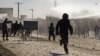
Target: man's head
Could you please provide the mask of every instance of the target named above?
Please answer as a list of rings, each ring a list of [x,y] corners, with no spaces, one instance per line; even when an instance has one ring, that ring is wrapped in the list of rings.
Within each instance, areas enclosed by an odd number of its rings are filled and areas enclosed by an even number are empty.
[[[18,21],[15,22],[18,23]]]
[[[50,25],[53,26],[53,22],[52,21]]]
[[[8,20],[8,18],[5,18],[5,20]]]
[[[70,16],[66,13],[64,13],[62,17],[64,19],[68,19],[69,17]]]
[[[21,22],[18,24],[23,24]]]
[[[7,22],[8,20],[8,18],[5,18],[4,22]]]

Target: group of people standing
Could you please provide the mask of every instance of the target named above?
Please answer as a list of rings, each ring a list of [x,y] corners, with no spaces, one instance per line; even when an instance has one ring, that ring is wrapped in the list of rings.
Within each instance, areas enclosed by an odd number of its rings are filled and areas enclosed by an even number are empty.
[[[10,35],[14,34],[13,35],[14,37],[16,34],[17,32],[19,36],[19,33],[21,33],[23,29],[23,26],[21,22],[20,21],[18,25],[18,21],[16,21],[16,22],[11,24],[11,34]]]
[[[56,35],[60,35],[61,39],[60,40],[60,45],[63,45],[64,47],[65,53],[68,54],[68,49],[67,44],[68,46],[68,31],[69,29],[71,36],[73,33],[73,29],[71,25],[70,24],[70,20],[67,18],[69,18],[68,14],[64,13],[61,20],[59,20],[56,26]],[[18,32],[22,32],[23,28],[23,26],[21,22],[20,21],[19,25],[17,20],[15,23],[11,23],[11,31],[10,35],[14,34],[13,35],[15,36],[17,32],[20,33]],[[8,40],[9,40],[8,37],[9,34],[8,33],[7,24],[8,18],[6,18],[3,23],[2,26],[2,27],[3,41]],[[50,37],[53,36],[53,40],[55,41],[54,27],[53,23],[51,23],[49,29],[49,39],[50,41]],[[6,40],[5,38],[6,36]]]
[[[11,36],[13,33],[13,36],[15,36],[17,32],[19,35],[20,31],[21,33],[23,29],[23,26],[21,22],[20,21],[19,25],[17,20],[15,23],[11,23],[11,27],[9,31],[8,29],[8,25],[7,27],[8,19],[9,18],[5,18],[4,22],[2,24],[2,29],[3,41],[7,40],[8,42],[9,38],[8,40],[8,36]],[[5,37],[6,37],[6,38],[5,39]]]

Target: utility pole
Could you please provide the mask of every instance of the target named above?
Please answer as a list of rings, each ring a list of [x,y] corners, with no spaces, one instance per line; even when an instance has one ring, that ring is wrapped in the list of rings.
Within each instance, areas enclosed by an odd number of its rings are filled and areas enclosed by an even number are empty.
[[[57,5],[57,0],[54,0],[54,7],[58,6]]]
[[[15,3],[18,5],[18,18],[19,20],[20,10],[20,4],[23,4],[20,2]]]
[[[33,18],[33,13],[34,9],[30,9],[32,12],[32,20]]]

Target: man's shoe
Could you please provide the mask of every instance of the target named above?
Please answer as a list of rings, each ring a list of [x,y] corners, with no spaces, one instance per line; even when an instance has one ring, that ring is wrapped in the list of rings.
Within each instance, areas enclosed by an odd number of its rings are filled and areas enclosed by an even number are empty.
[[[2,40],[5,41],[5,39]]]
[[[69,54],[67,51],[65,54]]]
[[[8,41],[10,39],[5,39]]]

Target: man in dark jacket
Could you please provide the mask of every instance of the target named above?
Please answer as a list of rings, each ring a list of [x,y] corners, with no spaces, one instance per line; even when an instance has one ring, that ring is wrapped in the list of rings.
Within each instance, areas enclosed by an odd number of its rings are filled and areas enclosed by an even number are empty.
[[[50,42],[51,35],[53,37],[53,41],[55,41],[54,29],[53,23],[51,22],[49,29],[49,38],[48,38]]]
[[[67,48],[68,42],[68,30],[70,30],[70,34],[73,34],[73,29],[71,25],[70,26],[70,22],[68,18],[68,14],[64,13],[62,17],[64,19],[59,20],[56,26],[56,35],[59,35],[59,33],[61,38],[60,42],[61,46],[63,44],[64,45],[64,49],[66,53],[67,55],[68,53],[68,46]]]
[[[6,40],[8,40],[8,35],[7,24],[8,18],[6,18],[3,23],[2,26],[2,31],[3,37],[3,41],[5,41],[5,37],[6,35]]]
[[[18,25],[18,21],[17,21],[13,24],[14,30],[14,37],[18,31],[19,27]]]
[[[18,29],[19,33],[19,34],[23,35],[23,30],[24,28],[21,22],[19,24],[19,31]]]

